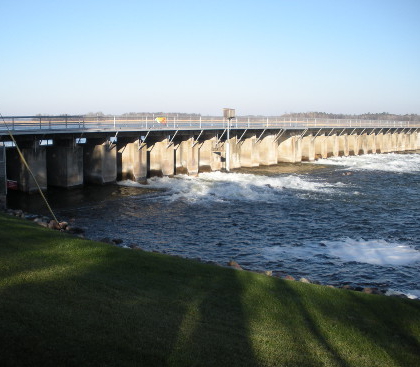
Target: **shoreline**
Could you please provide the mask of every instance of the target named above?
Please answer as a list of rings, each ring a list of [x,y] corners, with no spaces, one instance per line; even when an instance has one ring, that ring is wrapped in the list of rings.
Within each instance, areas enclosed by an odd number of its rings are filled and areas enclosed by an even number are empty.
[[[274,277],[291,281],[295,281],[323,286],[333,288],[349,290],[363,293],[410,299],[420,301],[420,297],[393,290],[374,287],[367,287],[347,285],[334,286],[329,284],[323,284],[317,281],[312,281],[306,277],[302,277],[298,279],[287,273],[280,270],[274,271],[270,270],[260,271],[243,267],[235,261],[231,259],[224,264],[221,264],[214,261],[209,261],[198,258],[190,258],[166,253],[162,253],[158,251],[152,250],[151,252],[160,253],[164,255],[186,259],[216,266],[231,268],[238,270],[263,274],[267,276]],[[63,232],[67,234],[91,241],[100,242],[126,249],[141,251],[147,251],[136,245],[125,245],[121,239],[105,237],[99,241],[85,236],[85,230],[81,227],[74,226],[70,223],[66,221],[62,221],[58,223],[47,216],[29,213],[19,209],[10,209],[5,208],[2,213],[22,219],[31,221],[42,227]]]

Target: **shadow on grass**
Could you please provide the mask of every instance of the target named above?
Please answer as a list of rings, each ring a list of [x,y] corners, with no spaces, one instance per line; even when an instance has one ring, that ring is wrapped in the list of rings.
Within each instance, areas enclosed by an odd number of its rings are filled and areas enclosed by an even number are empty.
[[[3,275],[15,280],[0,287],[0,315],[0,361],[3,366],[22,365],[145,365],[149,366],[184,365],[256,365],[249,342],[249,337],[241,306],[241,287],[232,271],[156,254],[135,253],[105,245],[82,241],[66,246],[54,240],[49,243],[21,245],[14,249],[13,244],[4,245],[2,254],[14,259],[11,266],[7,266],[7,261],[0,261]],[[29,266],[32,274],[30,280],[25,272]],[[33,242],[43,242],[42,235]]]

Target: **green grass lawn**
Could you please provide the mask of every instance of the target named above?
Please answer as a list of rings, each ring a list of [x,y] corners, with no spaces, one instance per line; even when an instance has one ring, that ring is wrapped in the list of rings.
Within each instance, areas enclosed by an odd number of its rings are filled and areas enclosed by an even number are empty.
[[[278,279],[254,273],[218,267],[154,253],[123,249],[74,237],[42,228],[30,222],[0,215],[0,366],[133,366],[381,366],[420,366],[420,301],[371,295]]]

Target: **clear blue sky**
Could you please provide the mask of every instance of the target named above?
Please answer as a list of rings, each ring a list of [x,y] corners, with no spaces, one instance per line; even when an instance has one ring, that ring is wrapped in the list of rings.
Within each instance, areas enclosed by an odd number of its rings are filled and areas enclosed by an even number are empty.
[[[223,107],[236,108],[238,115],[251,114],[278,115],[288,112],[320,111],[338,113],[388,112],[401,114],[420,113],[420,0],[279,0],[275,1],[197,0],[193,1],[177,0],[132,1],[126,0],[0,0],[0,112],[4,115],[17,115],[101,112],[114,114],[149,111],[186,112],[219,115]]]

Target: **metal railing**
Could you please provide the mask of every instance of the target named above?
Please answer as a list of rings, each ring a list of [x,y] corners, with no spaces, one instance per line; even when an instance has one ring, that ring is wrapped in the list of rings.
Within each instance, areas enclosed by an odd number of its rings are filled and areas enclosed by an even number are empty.
[[[199,129],[208,130],[226,128],[229,122],[221,117],[212,117],[206,116],[200,117],[182,118],[166,116],[151,116],[147,115],[139,117],[115,116],[74,116],[67,115],[63,116],[7,116],[3,118],[7,126],[0,122],[0,135],[7,133],[7,128],[13,132],[24,133],[44,132],[73,131],[111,131],[162,130],[195,130]],[[355,119],[333,119],[311,118],[306,119],[273,117],[237,117],[231,120],[230,127],[234,129],[256,129],[277,128],[290,129],[313,128],[420,128],[420,121],[363,120]]]

